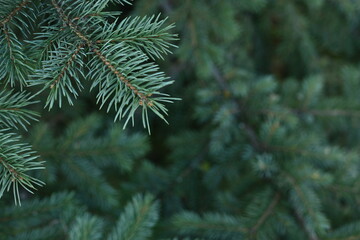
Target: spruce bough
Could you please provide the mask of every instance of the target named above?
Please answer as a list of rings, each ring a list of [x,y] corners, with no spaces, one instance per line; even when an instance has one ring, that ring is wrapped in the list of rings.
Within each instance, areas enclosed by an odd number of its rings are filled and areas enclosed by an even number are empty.
[[[18,127],[26,128],[30,120],[36,120],[38,116],[36,112],[26,109],[29,105],[35,103],[37,94],[48,94],[45,106],[51,109],[56,105],[60,107],[67,101],[71,106],[83,89],[85,81],[91,81],[90,90],[97,91],[97,103],[108,111],[115,110],[115,120],[124,120],[124,128],[131,121],[134,126],[136,112],[140,107],[143,125],[150,133],[149,110],[164,120],[167,110],[164,103],[170,103],[177,99],[161,91],[162,88],[172,83],[153,60],[162,59],[165,54],[171,53],[172,42],[177,39],[176,35],[171,33],[174,24],[168,24],[158,16],[144,17],[130,17],[122,18],[121,14],[103,10],[110,4],[131,4],[131,1],[121,0],[48,0],[44,1],[18,0],[2,0],[0,12],[0,83],[4,89],[0,94],[0,198],[5,191],[13,190],[16,203],[20,203],[19,185],[30,192],[44,183],[26,174],[29,171],[43,168],[42,162],[36,160],[36,153],[27,145],[22,144],[13,132]],[[29,86],[32,92],[39,90],[31,95],[24,92]]]

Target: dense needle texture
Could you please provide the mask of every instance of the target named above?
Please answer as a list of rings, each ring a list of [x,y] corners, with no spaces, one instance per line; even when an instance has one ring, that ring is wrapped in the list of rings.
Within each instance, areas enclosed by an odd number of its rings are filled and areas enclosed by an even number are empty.
[[[89,240],[360,240],[360,1],[351,0],[15,0],[0,0],[0,239]]]

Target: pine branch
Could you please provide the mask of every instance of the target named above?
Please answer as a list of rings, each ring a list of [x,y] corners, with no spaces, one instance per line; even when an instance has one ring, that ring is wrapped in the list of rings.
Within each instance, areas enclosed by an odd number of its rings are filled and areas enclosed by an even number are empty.
[[[245,132],[253,147],[259,151],[260,152],[264,152],[267,148],[265,144],[261,141],[257,135],[256,131],[247,123],[243,120],[241,125]],[[214,77],[216,81],[223,91],[230,93],[233,92],[231,88],[224,77],[222,75],[220,71],[216,65],[212,65],[212,72]],[[231,94],[231,100],[235,105],[237,109],[236,110],[237,113],[240,114],[244,112],[244,104]],[[242,114],[240,118],[242,121],[245,116]]]
[[[26,125],[30,124],[29,120],[36,120],[39,115],[35,112],[24,108],[36,102],[35,101],[31,101],[31,97],[29,93],[14,93],[14,91],[10,91],[2,90],[0,93],[0,126],[8,128],[13,128],[17,129],[19,125],[20,126],[26,129]]]
[[[70,230],[69,237],[70,240],[100,240],[104,239],[102,231],[103,231],[104,222],[99,218],[86,213],[80,216],[78,216],[75,220],[75,222],[72,226]]]
[[[63,77],[68,69],[72,64],[82,48],[83,48],[83,44],[81,44],[77,46],[75,50],[71,55],[69,59],[67,60],[65,65],[64,66],[61,70],[59,74],[56,79],[55,79],[53,83],[51,83],[50,88],[52,89]]]
[[[131,135],[127,134],[119,127],[112,127],[108,129],[102,118],[96,115],[92,115],[86,118],[74,121],[64,130],[62,135],[56,137],[50,126],[43,125],[39,125],[30,131],[31,137],[29,141],[33,143],[33,147],[41,155],[40,159],[46,160],[48,172],[43,172],[41,178],[50,184],[54,184],[58,181],[62,181],[64,185],[71,186],[71,188],[76,189],[83,202],[87,205],[105,210],[118,206],[118,192],[114,186],[114,183],[109,181],[107,173],[108,169],[119,172],[127,172],[131,170],[136,159],[143,157],[148,148],[145,135],[135,134]],[[59,176],[66,176],[66,179],[59,178]]]
[[[14,16],[26,5],[32,1],[33,0],[24,0],[20,2],[17,7],[12,10],[11,12],[4,16],[0,16],[2,19],[0,21],[0,25],[4,26],[6,24],[11,21]],[[5,4],[7,3],[3,3],[1,4]]]
[[[301,214],[295,211],[295,213],[294,213],[300,225],[304,230],[306,234],[307,235],[309,240],[319,240],[319,239],[316,233],[311,229],[309,229],[307,222]]]
[[[105,65],[110,69],[112,73],[116,75],[118,79],[122,82],[136,95],[142,100],[138,101],[141,106],[140,101],[145,102],[143,103],[149,104],[149,102],[148,97],[137,89],[134,85],[130,83],[128,79],[125,78],[124,74],[120,71],[108,60],[94,43],[88,37],[84,35],[76,24],[69,19],[62,9],[55,0],[52,0],[52,4],[57,11],[62,20],[66,23],[69,28],[82,40],[86,43],[90,50],[91,49],[96,54],[103,63]]]
[[[88,205],[102,209],[102,210],[107,209],[115,208],[118,204],[117,199],[117,193],[114,187],[106,180],[105,175],[97,166],[90,161],[88,161],[85,159],[79,159],[75,162],[74,159],[66,159],[66,161],[61,165],[62,173],[66,176],[69,187],[70,186],[77,189],[80,194],[84,197],[83,201],[87,201]],[[88,186],[85,188],[82,186]]]
[[[70,94],[76,98],[83,87],[80,79],[85,78],[83,75],[84,66],[83,58],[85,57],[83,52],[82,52],[84,44],[79,42],[75,48],[71,44],[65,43],[59,43],[56,47],[56,51],[51,51],[49,59],[42,62],[43,68],[37,71],[35,76],[38,80],[33,80],[44,85],[43,90],[50,88],[50,92],[45,105],[51,109],[55,103],[55,101],[59,101],[59,106],[62,107],[62,97],[67,96],[68,103],[73,104]]]
[[[134,160],[144,156],[148,149],[148,144],[145,136],[138,134],[125,134],[122,129],[116,127],[112,128],[101,136],[94,136],[94,132],[97,128],[93,125],[101,121],[99,118],[88,119],[85,121],[77,121],[69,127],[66,133],[58,139],[50,139],[50,145],[49,143],[48,136],[44,136],[43,133],[47,134],[52,131],[47,126],[38,126],[37,131],[32,131],[31,134],[36,138],[32,140],[33,145],[43,159],[53,159],[59,162],[63,162],[62,158],[72,159],[69,161],[76,161],[76,159],[87,159],[99,167],[108,167],[120,169],[122,171],[128,171],[132,169]],[[73,127],[79,129],[83,129],[84,131],[81,135],[73,136],[77,131],[69,129]],[[81,127],[88,124],[89,122],[91,125],[84,128]]]
[[[4,10],[0,11],[1,16],[0,25],[0,54],[1,58],[0,63],[0,80],[12,86],[14,86],[16,82],[19,82],[21,87],[26,86],[27,84],[27,75],[33,71],[32,65],[32,61],[24,52],[24,48],[23,43],[20,42],[18,35],[25,37],[30,33],[30,29],[29,25],[34,23],[34,17],[29,13],[24,13],[28,6],[31,2],[31,0],[23,0],[17,4],[12,1],[4,1]],[[28,18],[26,22],[21,19],[24,16]],[[20,34],[15,34],[17,28],[19,30]]]
[[[130,18],[130,16],[119,22],[115,21],[114,23],[105,25],[103,32],[97,35],[98,40],[94,41],[99,44],[110,42],[123,42],[147,54],[153,59],[158,58],[163,59],[163,54],[172,53],[169,49],[171,47],[177,47],[170,42],[178,40],[176,35],[168,33],[174,26],[173,24],[166,26],[164,26],[166,19],[160,20],[160,15],[156,16],[139,18],[141,17]]]
[[[296,195],[292,194],[291,199],[293,206],[294,211],[297,219],[303,228],[310,240],[317,240],[319,239],[318,235],[317,230],[322,230],[321,228],[327,227],[322,225],[327,225],[327,223],[324,224],[325,219],[322,219],[323,216],[319,214],[319,203],[317,199],[314,199],[315,196],[311,196],[311,192],[308,191],[306,194],[301,186],[297,184],[296,180],[292,176],[285,174],[286,178],[292,186],[294,191]]]
[[[328,227],[328,223],[325,217],[318,208],[320,204],[316,198],[315,193],[309,192],[310,195],[313,194],[314,196],[306,196],[296,182],[291,176],[287,175],[287,177],[293,188],[296,195],[292,196],[294,202],[294,206],[295,216],[303,228],[310,240],[315,240],[319,239],[317,234],[318,231],[321,232]],[[242,126],[245,131],[244,131],[250,141],[251,145],[260,152],[273,151],[286,151],[283,147],[273,146],[264,143],[250,125],[246,121],[246,111],[242,108],[243,105],[241,101],[235,97],[231,97],[231,101],[235,104],[237,113],[241,113],[243,114],[239,117],[242,122]],[[213,74],[219,85],[222,89],[231,93],[231,89],[225,80],[221,75],[219,70],[214,66],[213,69]],[[308,197],[313,197],[309,200]]]
[[[355,221],[350,223],[345,224],[339,228],[332,231],[328,233],[324,239],[325,240],[356,240],[360,238],[360,230],[359,225],[360,227],[360,223],[359,221]]]
[[[280,200],[280,193],[276,193],[271,202],[264,212],[260,217],[256,223],[253,227],[251,227],[249,231],[250,235],[255,236],[257,231],[270,215],[273,213],[274,209],[278,204]]]
[[[64,135],[56,141],[54,140],[54,146],[51,150],[57,153],[49,158],[59,163],[62,174],[66,175],[68,184],[75,188],[90,199],[89,203],[98,207],[105,208],[117,206],[116,192],[112,185],[107,181],[104,174],[95,162],[102,160],[98,157],[86,155],[81,156],[76,152],[80,151],[83,152],[88,146],[87,141],[91,142],[97,139],[90,135],[96,128],[96,124],[100,124],[100,119],[95,116],[91,116],[85,119],[73,122],[66,130]],[[108,155],[108,158],[114,158],[116,155]],[[102,156],[103,160],[107,156]],[[44,155],[45,160],[48,156]],[[87,188],[83,188],[83,186],[87,186]]]
[[[5,128],[5,130],[0,130],[0,180],[0,198],[2,197],[4,192],[8,191],[12,188],[15,204],[21,205],[20,196],[20,186],[29,192],[33,194],[33,190],[36,190],[36,186],[41,186],[45,184],[43,182],[27,174],[27,172],[35,170],[43,169],[43,163],[36,160],[37,158],[34,151],[32,151],[30,146],[26,144],[20,143],[20,138],[13,134],[8,132]]]
[[[93,80],[91,89],[98,88],[97,100],[101,108],[107,103],[107,112],[112,108],[116,110],[115,120],[125,119],[124,128],[131,120],[134,125],[134,115],[138,108],[142,108],[142,123],[145,128],[150,128],[148,110],[150,110],[165,121],[164,115],[167,115],[167,110],[163,103],[172,102],[177,99],[159,92],[159,89],[172,83],[159,69],[156,64],[149,62],[149,57],[145,54],[158,57],[170,52],[169,47],[175,46],[169,42],[176,39],[175,35],[167,33],[174,25],[164,26],[165,19],[160,21],[159,17],[128,18],[120,22],[109,24],[103,16],[102,9],[110,2],[105,0],[96,2],[96,4],[80,1],[67,1],[59,2],[55,0],[51,0],[51,4],[44,13],[48,14],[45,22],[56,23],[55,26],[45,27],[48,32],[39,35],[34,47],[40,49],[42,45],[47,49],[40,54],[45,57],[43,70],[38,70],[32,83],[33,85],[44,84],[44,89],[51,88],[46,104],[50,109],[57,100],[61,106],[63,96],[72,104],[71,94],[77,98],[78,92],[82,87],[81,79],[89,78]],[[64,42],[77,46],[75,51],[66,51],[69,47]],[[90,62],[83,62],[81,55],[90,55]],[[61,58],[60,64],[53,60]],[[75,64],[85,68],[83,69],[76,68]],[[88,69],[88,74],[83,70]],[[39,39],[44,39],[43,43]],[[67,56],[65,61],[63,56]]]
[[[148,195],[140,196],[142,195],[137,195],[133,197],[131,202],[127,204],[115,227],[108,238],[108,240],[145,240],[149,238],[152,233],[152,229],[157,222],[159,217],[158,210],[159,206],[157,202],[155,202],[152,196]]]
[[[26,79],[28,74],[33,71],[32,67],[28,64],[32,61],[23,53],[23,48],[14,33],[6,26],[0,26],[0,54],[1,58],[0,63],[0,79],[4,79],[7,84],[14,86],[17,81],[19,81],[21,87],[26,86]]]
[[[62,192],[52,194],[51,196],[40,200],[38,199],[28,200],[23,203],[21,207],[16,206],[4,208],[0,213],[0,222],[2,227],[0,229],[0,238],[4,239],[63,239],[68,232],[68,226],[70,226],[70,221],[79,213],[83,214],[84,210],[82,207],[77,204],[77,201],[73,193]],[[39,235],[42,237],[35,237]]]

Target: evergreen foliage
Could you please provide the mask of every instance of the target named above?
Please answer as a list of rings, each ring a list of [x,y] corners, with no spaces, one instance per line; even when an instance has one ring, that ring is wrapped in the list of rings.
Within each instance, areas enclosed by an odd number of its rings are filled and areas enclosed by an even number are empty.
[[[360,2],[348,0],[226,0],[135,0],[63,0],[30,1],[26,0],[0,0],[0,80],[3,87],[0,94],[0,239],[134,239],[203,240],[207,239],[292,240],[340,240],[360,239],[359,180],[360,105],[359,94],[360,84],[359,53]],[[171,89],[172,94],[184,99],[169,106],[168,126],[160,125],[152,117],[164,118],[168,112],[163,104],[177,100],[162,92],[162,88],[172,83],[159,68],[176,80]],[[152,136],[139,132],[138,125],[125,131],[121,127],[135,121],[139,116],[144,127],[152,126]],[[17,203],[22,199],[22,207],[14,206],[14,197],[5,192],[11,189]],[[94,113],[97,105],[104,109],[108,114]],[[174,54],[169,56],[175,44],[179,45]],[[32,196],[27,190],[32,191],[41,186]],[[121,125],[112,121],[124,119]]]
[[[126,118],[125,127],[130,119],[134,123],[134,116],[137,109],[142,107],[142,121],[144,127],[150,128],[147,111],[151,109],[155,114],[165,120],[164,115],[168,112],[162,102],[170,102],[174,99],[158,90],[171,83],[153,62],[149,62],[150,58],[161,58],[163,54],[170,53],[169,47],[174,46],[170,41],[175,40],[176,36],[168,32],[174,25],[167,25],[159,17],[127,18],[121,21],[116,19],[116,12],[103,12],[111,1],[106,0],[100,1],[34,1],[24,0],[20,1],[4,0],[1,2],[0,22],[1,30],[0,39],[1,67],[0,84],[14,86],[18,83],[19,87],[41,85],[42,89],[36,94],[50,90],[45,106],[52,108],[56,100],[61,108],[64,98],[71,104],[83,88],[82,82],[87,79],[92,79],[91,89],[98,87],[97,99],[101,106],[108,102],[107,111],[113,106],[116,111],[115,120]],[[24,174],[24,172],[41,168],[40,162],[36,162],[34,154],[27,145],[19,143],[17,138],[1,129],[1,187],[0,198],[12,185],[16,202],[20,202],[18,184],[30,191],[34,184],[41,185],[41,181]],[[29,119],[34,119],[37,114],[23,108],[33,103],[30,94],[16,93],[12,90],[3,90],[0,94],[1,127],[24,128]],[[98,189],[110,193],[112,188],[103,188],[99,172],[96,179]],[[80,169],[93,168],[89,164],[78,162]],[[127,1],[114,1],[121,4],[130,3]],[[109,18],[115,18],[114,22],[109,24]],[[86,180],[94,182],[92,177]],[[66,144],[72,144],[71,140]]]
[[[0,174],[1,179],[0,184],[0,197],[2,197],[5,191],[12,189],[14,197],[15,203],[20,203],[19,185],[31,193],[37,187],[35,186],[43,185],[43,182],[27,174],[28,171],[43,169],[42,162],[36,161],[37,156],[34,155],[35,153],[28,144],[21,143],[19,140],[19,137],[10,132],[6,129],[2,129],[0,132],[0,160],[2,167]]]
[[[30,100],[32,99],[29,93],[19,92],[15,94],[12,90],[8,91],[2,90],[0,93],[0,126],[3,128],[12,128],[16,129],[21,126],[22,128],[27,129],[26,125],[30,124],[29,120],[36,120],[39,115],[35,112],[25,108],[36,102]]]

